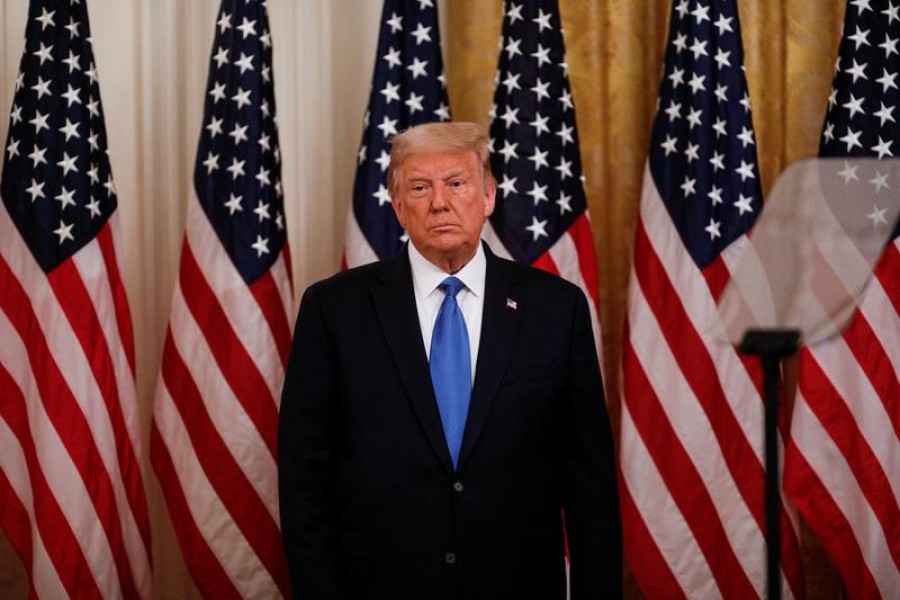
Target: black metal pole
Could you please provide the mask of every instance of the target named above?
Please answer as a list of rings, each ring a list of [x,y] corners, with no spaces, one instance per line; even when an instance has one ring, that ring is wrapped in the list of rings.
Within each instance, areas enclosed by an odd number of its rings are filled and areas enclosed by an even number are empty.
[[[765,466],[766,471],[765,486],[766,531],[767,547],[767,596],[769,600],[781,600],[780,521],[781,497],[780,490],[778,444],[778,393],[781,381],[780,372],[780,363],[783,358],[792,355],[797,352],[799,341],[799,330],[750,330],[745,333],[740,349],[743,353],[760,356],[764,373],[764,405],[765,409],[764,428]]]

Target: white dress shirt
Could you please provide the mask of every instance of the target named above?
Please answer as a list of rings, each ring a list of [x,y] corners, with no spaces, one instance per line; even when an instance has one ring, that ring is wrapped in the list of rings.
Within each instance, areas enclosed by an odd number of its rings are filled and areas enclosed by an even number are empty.
[[[429,261],[412,244],[408,243],[409,257],[412,271],[417,311],[426,354],[430,360],[431,339],[438,312],[445,296],[444,292],[438,288],[441,282],[450,275]],[[457,300],[465,321],[469,340],[471,371],[473,383],[479,345],[483,312],[486,271],[486,257],[482,246],[479,242],[475,256],[458,272],[453,275],[462,281],[465,287],[458,292]]]

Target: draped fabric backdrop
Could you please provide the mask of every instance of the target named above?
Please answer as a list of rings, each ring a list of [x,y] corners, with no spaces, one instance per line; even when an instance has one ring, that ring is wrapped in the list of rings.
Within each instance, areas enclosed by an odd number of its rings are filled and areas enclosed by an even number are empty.
[[[103,97],[112,167],[118,190],[123,232],[123,271],[135,325],[138,389],[146,433],[172,293],[201,119],[205,83],[218,0],[87,0]],[[381,2],[376,0],[269,0],[286,209],[297,298],[308,284],[339,269],[356,155],[375,51]],[[560,0],[589,204],[600,272],[604,354],[614,424],[618,419],[619,361],[624,310],[641,183],[661,71],[670,1],[666,0]],[[763,187],[768,190],[781,170],[794,160],[817,154],[846,0],[738,0]],[[498,57],[502,0],[439,0],[449,95],[453,117],[487,124]],[[152,469],[145,469],[153,529],[155,597],[162,598],[198,597],[184,567]],[[0,0],[0,139],[5,140],[14,84],[24,34],[27,0]],[[804,532],[804,558],[810,598],[839,598],[837,577],[815,540]],[[21,567],[0,535],[0,598],[22,597]],[[630,597],[640,597],[631,585]]]

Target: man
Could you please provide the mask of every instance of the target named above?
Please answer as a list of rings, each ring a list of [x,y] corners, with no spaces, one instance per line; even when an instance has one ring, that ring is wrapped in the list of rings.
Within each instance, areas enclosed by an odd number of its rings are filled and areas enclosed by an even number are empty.
[[[393,138],[388,180],[393,207],[411,242],[397,257],[344,272],[310,287],[302,300],[282,399],[279,444],[281,522],[295,593],[301,599],[561,599],[566,597],[565,542],[571,555],[572,599],[621,596],[621,539],[612,441],[586,300],[577,287],[547,273],[495,257],[480,239],[481,227],[494,208],[495,189],[483,130],[471,123],[434,123],[415,127]]]

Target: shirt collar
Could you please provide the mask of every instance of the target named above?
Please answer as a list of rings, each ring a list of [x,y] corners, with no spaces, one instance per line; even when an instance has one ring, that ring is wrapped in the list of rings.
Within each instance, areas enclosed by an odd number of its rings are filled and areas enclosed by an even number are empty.
[[[415,289],[417,297],[421,299],[426,297],[434,291],[443,280],[450,275],[429,261],[417,250],[411,241],[408,245],[408,251]],[[479,242],[474,256],[462,269],[453,275],[462,281],[466,288],[475,295],[483,298],[486,278],[486,256],[481,243]]]

